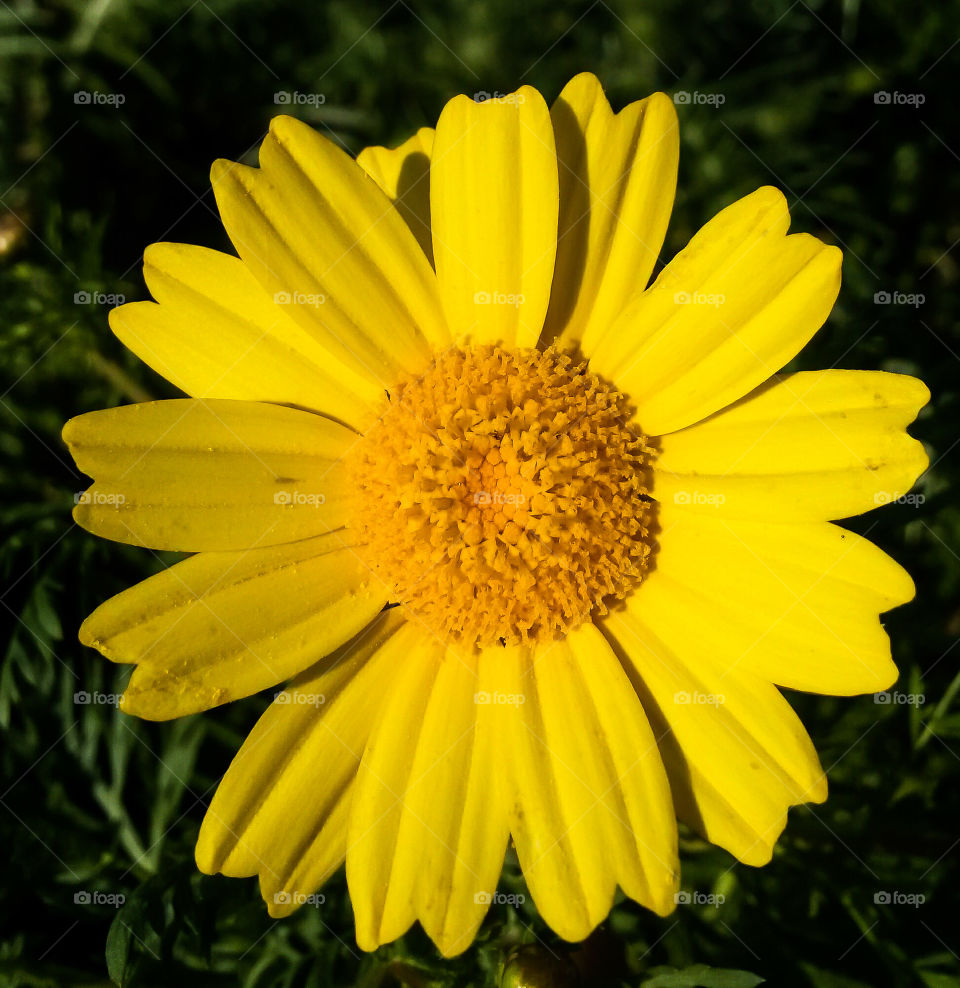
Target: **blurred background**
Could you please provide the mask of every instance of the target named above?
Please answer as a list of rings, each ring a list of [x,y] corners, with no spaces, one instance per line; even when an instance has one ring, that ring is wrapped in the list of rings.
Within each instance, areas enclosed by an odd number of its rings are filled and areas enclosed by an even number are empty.
[[[960,189],[956,83],[960,51],[960,5],[804,0],[599,0],[574,4],[557,0],[326,0],[320,3],[238,0],[8,0],[0,3],[0,563],[2,571],[0,854],[0,985],[485,986],[756,986],[960,986],[957,910],[960,845],[960,596],[958,469]],[[682,837],[683,885],[691,901],[663,920],[625,901],[583,946],[559,943],[529,905],[495,905],[470,951],[445,963],[418,929],[372,956],[358,951],[342,874],[325,887],[326,902],[280,922],[269,919],[254,882],[198,875],[192,851],[205,803],[268,698],[257,696],[205,715],[157,726],[121,715],[110,702],[128,674],[77,644],[78,624],[98,603],[173,560],[89,537],[70,521],[74,494],[86,488],[59,439],[64,420],[86,411],[175,393],[123,349],[107,329],[107,310],[119,302],[147,297],[139,272],[144,246],[171,239],[228,249],[209,188],[208,167],[216,156],[251,162],[272,114],[291,111],[355,152],[367,144],[396,144],[421,125],[432,125],[445,101],[457,93],[506,93],[527,82],[553,100],[569,77],[587,68],[600,75],[616,108],[661,88],[678,103],[682,141],[679,192],[663,257],[670,258],[715,211],[764,183],[780,186],[790,201],[794,228],[843,247],[844,285],[834,314],[794,366],[884,369],[921,375],[934,395],[912,431],[928,445],[932,464],[910,498],[849,522],[905,564],[917,581],[917,600],[886,617],[902,679],[885,698],[832,699],[791,694],[828,770],[832,793],[825,806],[795,809],[772,864],[752,870],[687,833]],[[522,895],[522,878],[508,856],[501,891]]]

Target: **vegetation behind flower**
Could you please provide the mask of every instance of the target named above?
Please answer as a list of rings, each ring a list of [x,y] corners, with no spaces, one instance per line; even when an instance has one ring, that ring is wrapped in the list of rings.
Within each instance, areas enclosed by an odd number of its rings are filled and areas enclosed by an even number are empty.
[[[12,0],[0,16],[0,375],[0,554],[8,625],[0,683],[4,882],[0,891],[0,985],[177,984],[187,985],[504,984],[572,984],[579,969],[586,985],[823,986],[960,986],[956,921],[960,747],[957,661],[960,514],[951,495],[960,455],[956,440],[960,345],[957,281],[960,135],[953,126],[960,12],[931,7],[924,14],[890,1],[872,5],[681,3],[426,2],[206,3],[33,4]],[[889,509],[848,524],[891,552],[917,579],[918,600],[886,617],[902,679],[888,693],[851,700],[793,695],[831,779],[827,805],[797,809],[771,866],[755,871],[689,835],[683,844],[684,888],[675,914],[663,921],[626,902],[583,947],[559,944],[538,919],[511,858],[476,946],[442,965],[419,930],[370,957],[357,950],[342,876],[287,921],[269,920],[254,886],[196,874],[192,844],[212,789],[272,692],[203,716],[154,726],[116,712],[126,675],[76,643],[76,627],[99,602],[173,560],[82,537],[68,515],[85,481],[72,470],[58,435],[64,419],[80,411],[175,394],[108,333],[107,308],[146,295],[139,274],[141,245],[165,238],[228,249],[209,191],[207,162],[252,153],[272,114],[292,112],[358,150],[366,144],[396,142],[432,120],[454,92],[494,96],[530,82],[551,98],[582,68],[598,73],[616,106],[660,88],[674,96],[681,118],[681,176],[665,256],[669,257],[717,210],[767,181],[786,192],[796,228],[845,246],[844,283],[837,309],[795,366],[885,369],[921,375],[931,387],[933,402],[913,431],[930,445],[933,466],[914,492]]]

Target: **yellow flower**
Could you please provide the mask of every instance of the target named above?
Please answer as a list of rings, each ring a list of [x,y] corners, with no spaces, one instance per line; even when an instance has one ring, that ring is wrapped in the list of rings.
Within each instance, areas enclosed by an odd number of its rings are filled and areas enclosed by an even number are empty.
[[[614,115],[593,75],[572,79],[551,110],[533,88],[484,102],[453,98],[438,121],[396,149],[368,148],[356,160],[294,118],[275,118],[255,168],[218,161],[211,172],[218,206],[239,258],[199,247],[158,243],[145,252],[145,277],[155,300],[113,310],[110,326],[135,353],[191,397],[93,412],[70,421],[63,432],[80,468],[96,479],[75,512],[83,528],[125,543],[195,554],[101,605],[81,628],[81,639],[115,662],[137,663],[122,702],[126,712],[157,721],[203,710],[286,682],[226,772],[201,828],[196,859],[204,872],[258,877],[271,915],[283,917],[312,896],[345,860],[359,945],[371,950],[420,922],[445,956],[466,949],[492,902],[509,838],[541,916],[564,939],[581,940],[608,914],[616,888],[661,915],[673,910],[678,879],[676,817],[751,866],[768,862],[791,805],[825,799],[826,781],[812,744],[778,687],[845,696],[885,689],[897,676],[878,614],[912,599],[910,576],[867,540],[831,523],[903,495],[928,463],[921,445],[904,431],[929,396],[919,380],[889,373],[830,370],[775,376],[823,324],[839,292],[841,252],[804,233],[789,235],[785,197],[768,186],[730,205],[704,226],[648,287],[672,208],[679,150],[673,103],[658,93]]]

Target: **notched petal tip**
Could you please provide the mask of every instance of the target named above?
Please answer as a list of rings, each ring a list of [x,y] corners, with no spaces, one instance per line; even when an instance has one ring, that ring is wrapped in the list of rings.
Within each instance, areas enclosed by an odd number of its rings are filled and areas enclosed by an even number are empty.
[[[103,642],[101,639],[101,632],[99,628],[99,608],[94,611],[82,622],[78,631],[78,640],[85,646],[97,649],[103,653]]]
[[[187,682],[183,676],[148,667],[142,663],[135,668],[119,703],[119,709],[123,712],[147,721],[161,722],[212,709],[236,699],[227,689],[215,686],[199,685],[193,682]]]
[[[802,805],[809,803],[818,805],[825,802],[828,796],[828,780],[825,772],[821,771],[819,777],[815,779],[810,788],[804,795],[803,802],[795,805]]]
[[[642,103],[646,103],[645,114],[659,115],[665,118],[663,129],[666,135],[679,130],[679,119],[674,101],[668,95],[661,91],[655,91],[643,100],[629,104],[624,109]]]
[[[203,825],[201,827],[200,833],[194,849],[194,858],[196,866],[201,873],[212,876],[218,874],[218,868],[215,862],[214,849],[210,841],[205,838]]]
[[[260,147],[259,158],[261,167],[270,165],[271,143],[279,147],[288,154],[296,154],[301,144],[308,143],[314,150],[339,152],[345,162],[353,160],[335,144],[304,121],[290,115],[282,114],[271,118],[267,135]]]
[[[575,100],[604,105],[611,116],[618,116],[633,107],[646,103],[647,112],[654,111],[662,113],[672,118],[672,127],[678,127],[678,117],[674,100],[665,92],[658,90],[641,99],[626,104],[621,110],[614,112],[607,97],[605,88],[601,80],[591,71],[583,71],[572,77],[564,86],[556,100],[557,103],[569,103]]]
[[[86,418],[86,413],[73,417],[68,420],[64,424],[61,431],[61,437],[72,453],[74,447],[78,444],[83,433],[83,424],[82,420]]]
[[[789,215],[789,210],[786,198],[784,194],[778,187],[771,185],[764,185],[759,187],[753,192],[743,197],[740,201],[752,201],[759,205],[763,205],[768,207],[781,209]]]
[[[174,242],[159,241],[150,244],[144,249],[143,256],[144,267],[149,266],[162,266],[161,257],[167,253],[180,253],[187,245]]]
[[[249,166],[223,158],[218,158],[212,164],[210,170],[210,183],[215,193],[220,185],[229,180],[242,181],[246,174],[257,170]]]
[[[91,504],[83,503],[78,503],[73,508],[71,512],[72,519],[77,526],[92,534],[99,534],[96,521],[95,508]],[[93,489],[92,485],[88,491]]]
[[[462,926],[458,929],[452,929],[446,926],[440,930],[432,930],[424,926],[426,932],[444,958],[451,959],[460,955],[472,945],[477,933],[489,909],[485,909],[481,917],[477,917],[467,925]],[[421,925],[424,925],[421,918]]]
[[[261,887],[261,895],[266,905],[268,914],[272,919],[280,919],[287,918],[301,908],[303,902],[291,892],[280,891],[269,894]]]
[[[133,677],[119,700],[118,709],[125,714],[144,720],[155,722],[161,722],[175,719],[178,715],[172,706],[170,698],[150,691],[140,691],[133,685],[137,670],[135,669]]]
[[[680,874],[677,870],[673,881],[665,885],[660,889],[651,889],[651,895],[642,904],[660,917],[667,917],[675,911],[678,904],[677,894],[680,889]]]
[[[786,235],[791,223],[791,217],[787,200],[783,192],[777,187],[770,185],[764,185],[733,202],[718,213],[710,222],[716,222],[719,217],[729,217],[731,221],[743,223],[747,226],[753,226],[758,234],[769,236]]]
[[[731,852],[736,859],[742,864],[750,867],[759,868],[766,866],[771,862],[776,843],[786,824],[786,816],[784,816],[783,824],[777,830],[776,836],[772,842],[758,840],[754,845],[748,848]]]
[[[929,403],[932,396],[928,386],[920,379],[911,375],[883,371],[879,371],[875,374],[881,375],[886,387],[883,392],[877,391],[874,396],[876,407],[880,408],[891,407],[900,407],[909,415],[904,424],[909,424],[915,420],[923,408]]]
[[[589,90],[603,92],[603,86],[600,80],[596,74],[590,71],[582,71],[574,76],[567,82],[562,91],[564,91],[574,88],[581,88]]]
[[[295,131],[309,131],[312,133],[316,133],[310,126],[299,119],[288,114],[279,114],[271,118],[269,125],[269,133],[279,135]]]
[[[817,252],[814,256],[816,261],[823,266],[825,272],[833,274],[833,280],[825,285],[824,290],[825,295],[832,292],[834,302],[840,288],[842,277],[843,254],[840,248],[835,245],[825,244],[812,234],[793,234],[792,237],[807,237],[819,246]]]

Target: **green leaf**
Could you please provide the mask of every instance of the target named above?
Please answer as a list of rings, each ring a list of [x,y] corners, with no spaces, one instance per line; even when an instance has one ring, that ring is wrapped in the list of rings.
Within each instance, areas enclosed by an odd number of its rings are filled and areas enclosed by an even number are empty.
[[[652,969],[658,972],[641,983],[641,988],[752,988],[765,982],[765,979],[749,972],[739,970],[712,968],[706,965],[700,964],[679,970],[674,968],[662,968]]]
[[[121,908],[117,913],[109,929],[106,940],[105,953],[108,975],[113,982],[122,987],[127,983],[126,979],[132,944],[133,934],[125,919],[125,909]]]

